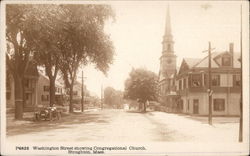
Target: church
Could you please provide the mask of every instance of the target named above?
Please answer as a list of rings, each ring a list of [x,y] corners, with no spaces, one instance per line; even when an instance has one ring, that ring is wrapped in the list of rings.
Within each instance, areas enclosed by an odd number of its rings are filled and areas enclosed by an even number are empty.
[[[162,44],[162,54],[160,58],[159,82],[159,99],[158,99],[161,105],[164,106],[166,112],[176,112],[178,111],[180,106],[179,107],[178,101],[179,97],[176,93],[175,81],[175,77],[177,72],[176,62],[177,56],[175,55],[174,46],[174,42],[171,28],[170,13],[169,6],[167,7],[166,16],[165,32],[164,34]]]
[[[183,113],[193,115],[208,115],[208,84],[211,83],[212,97],[212,112],[213,116],[238,116],[240,112],[241,78],[240,76],[241,72],[240,57],[240,53],[234,51],[234,43],[230,43],[227,51],[219,51],[211,53],[211,78],[210,83],[208,77],[208,56],[201,58],[183,58],[180,68],[177,67],[176,62],[177,57],[174,50],[174,42],[171,28],[170,13],[169,7],[167,7],[165,30],[162,43],[162,53],[160,59],[160,65],[158,85],[159,95],[158,100],[161,105],[161,111],[176,113]]]

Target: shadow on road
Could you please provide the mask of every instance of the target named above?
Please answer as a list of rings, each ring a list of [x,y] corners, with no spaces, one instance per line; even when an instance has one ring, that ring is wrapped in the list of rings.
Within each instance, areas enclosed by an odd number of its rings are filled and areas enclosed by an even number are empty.
[[[31,121],[29,122],[21,125],[15,124],[8,124],[7,122],[7,132],[6,130],[7,136],[9,136],[22,134],[36,132],[47,131],[53,129],[61,129],[70,128],[70,126],[72,126],[76,124],[91,123],[108,123],[109,120],[108,119],[109,117],[102,114],[94,113],[83,113],[85,114],[79,113],[75,113],[71,114],[68,114],[63,116],[61,120],[57,121],[43,121],[35,122],[30,118],[24,119],[24,121]]]

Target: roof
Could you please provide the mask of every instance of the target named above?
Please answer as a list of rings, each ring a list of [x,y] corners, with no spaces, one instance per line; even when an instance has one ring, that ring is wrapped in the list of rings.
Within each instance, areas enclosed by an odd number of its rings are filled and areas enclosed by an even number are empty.
[[[45,79],[49,80],[49,77],[45,74],[44,70],[41,70],[41,68],[38,72],[40,76],[44,77]],[[62,84],[57,80],[55,82],[55,86],[58,87],[64,88],[63,87],[65,86]]]
[[[189,68],[191,68],[195,65],[200,61],[201,61],[201,58],[183,58],[184,62],[185,61]]]
[[[190,69],[201,68],[208,68],[208,62],[209,60],[207,55],[206,57],[202,58],[183,58],[183,60],[181,66],[181,71],[185,71]],[[225,52],[215,52],[211,53],[211,67],[214,68],[220,68],[221,66],[221,57],[226,55],[231,57],[232,55],[233,54],[227,51],[223,51]],[[240,63],[239,59],[240,57],[240,53],[236,52],[234,52],[233,55],[233,68],[240,68]],[[178,73],[179,74],[180,70]]]
[[[231,53],[227,52],[214,52],[212,53],[211,54],[211,67],[214,68],[219,68],[219,66],[216,62],[215,59],[225,54],[227,54],[231,55]],[[204,57],[203,59],[193,66],[195,68],[204,68],[208,67],[208,56]],[[234,68],[240,68],[240,62],[238,60],[240,57],[240,53],[234,52],[233,55],[234,55],[233,59],[234,57],[233,64]]]

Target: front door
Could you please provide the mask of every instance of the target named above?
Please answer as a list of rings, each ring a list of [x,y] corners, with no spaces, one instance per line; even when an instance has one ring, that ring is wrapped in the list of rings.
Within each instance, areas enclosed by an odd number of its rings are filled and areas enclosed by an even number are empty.
[[[193,114],[199,114],[199,100],[198,99],[194,99],[193,102]]]

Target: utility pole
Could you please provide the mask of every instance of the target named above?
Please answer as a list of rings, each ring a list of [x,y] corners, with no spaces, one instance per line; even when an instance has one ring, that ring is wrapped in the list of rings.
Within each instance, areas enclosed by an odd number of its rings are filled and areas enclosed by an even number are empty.
[[[103,109],[103,85],[101,85],[101,109]]]
[[[82,93],[81,106],[81,112],[84,112],[84,78],[83,69],[82,72]]]
[[[243,79],[242,73],[243,75],[243,70],[242,63],[243,65],[242,61],[243,63],[242,56],[242,4],[241,6],[240,14],[241,20],[241,21],[240,25],[241,23],[240,27],[241,25],[240,30],[240,51],[241,55],[240,56],[241,72],[241,85],[240,83],[241,87],[240,102],[240,116],[239,131],[239,142],[242,142],[243,140],[243,81],[242,77]]]
[[[202,51],[204,52],[208,52],[208,91],[207,89],[208,95],[208,99],[209,97],[208,102],[209,108],[208,121],[209,125],[212,125],[212,95],[213,93],[211,85],[212,80],[211,67],[211,51],[215,49],[216,48],[211,48],[211,42],[209,42],[209,45],[208,50]]]
[[[209,120],[209,125],[212,125],[212,96],[211,81],[211,76],[212,78],[211,73],[211,43],[209,42],[208,57],[209,61],[208,62],[208,90],[209,90],[208,94],[209,98],[209,115],[208,122]]]

